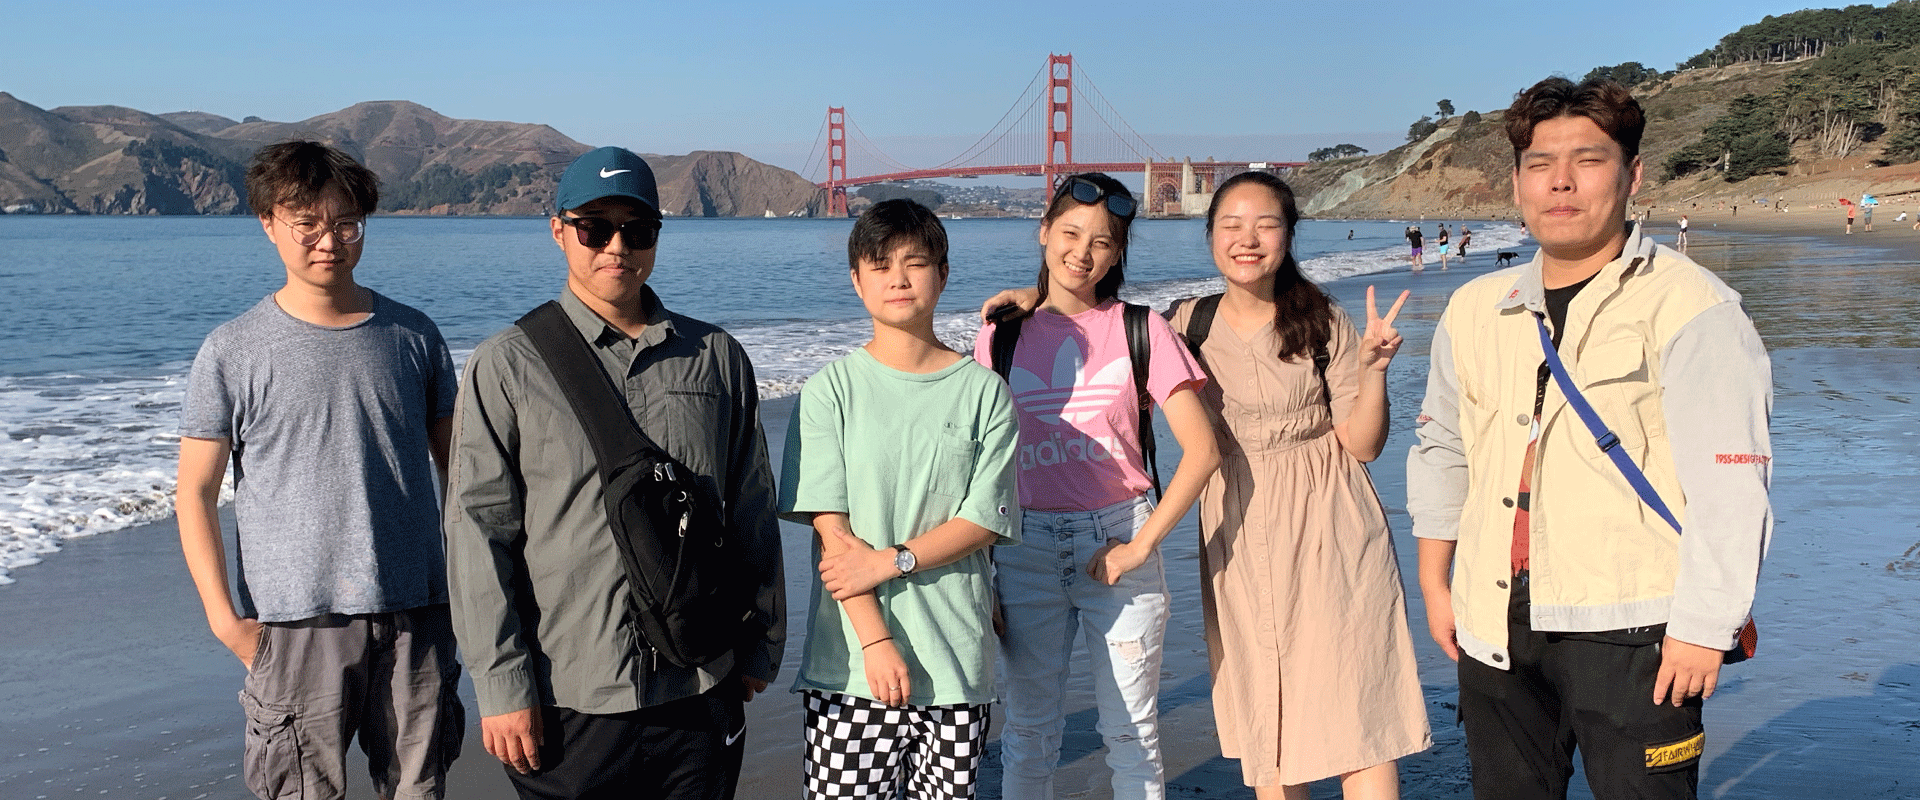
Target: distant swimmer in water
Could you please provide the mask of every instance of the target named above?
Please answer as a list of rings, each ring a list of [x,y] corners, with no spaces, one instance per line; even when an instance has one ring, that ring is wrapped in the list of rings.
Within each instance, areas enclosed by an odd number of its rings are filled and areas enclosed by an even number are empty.
[[[1352,240],[1354,237],[1354,231],[1350,228],[1347,238],[1348,240]]]

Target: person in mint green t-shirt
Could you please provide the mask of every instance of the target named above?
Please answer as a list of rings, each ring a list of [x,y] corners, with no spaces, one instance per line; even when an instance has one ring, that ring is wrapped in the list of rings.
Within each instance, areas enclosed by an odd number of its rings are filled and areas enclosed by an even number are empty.
[[[992,625],[993,591],[988,546],[1018,544],[1019,521],[1015,466],[1018,426],[1009,390],[994,373],[938,341],[931,322],[948,273],[946,234],[936,215],[911,200],[877,203],[858,219],[848,242],[852,283],[873,320],[873,339],[807,380],[795,409],[784,454],[780,496],[781,517],[814,527],[821,576],[812,593],[806,648],[794,690],[804,694],[807,735],[805,794],[810,797],[895,797],[903,781],[909,798],[973,798],[992,700],[997,644]]]

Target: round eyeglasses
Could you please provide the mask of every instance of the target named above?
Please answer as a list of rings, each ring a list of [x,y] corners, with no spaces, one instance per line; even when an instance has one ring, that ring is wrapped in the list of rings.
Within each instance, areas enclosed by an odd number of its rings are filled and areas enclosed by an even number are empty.
[[[336,221],[330,225],[316,220],[302,220],[291,222],[275,219],[287,226],[292,233],[295,242],[304,247],[314,246],[328,233],[332,234],[337,245],[350,245],[358,242],[363,238],[365,230],[365,220],[360,218]]]

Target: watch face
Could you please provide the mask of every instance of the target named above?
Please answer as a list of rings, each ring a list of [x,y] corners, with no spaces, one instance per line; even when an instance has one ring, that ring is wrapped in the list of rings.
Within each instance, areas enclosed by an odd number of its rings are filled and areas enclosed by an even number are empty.
[[[917,565],[917,559],[915,555],[912,551],[902,548],[897,551],[896,558],[896,568],[903,573],[911,573]]]

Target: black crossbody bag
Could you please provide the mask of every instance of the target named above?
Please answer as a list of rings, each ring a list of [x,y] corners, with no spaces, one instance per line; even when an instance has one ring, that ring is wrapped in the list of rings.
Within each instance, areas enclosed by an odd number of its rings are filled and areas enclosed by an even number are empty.
[[[748,580],[739,544],[728,540],[719,505],[698,484],[693,473],[646,437],[629,412],[626,401],[558,301],[548,301],[518,320],[570,403],[596,456],[608,522],[629,581],[630,610],[643,638],[658,655],[681,667],[700,667],[758,636],[753,602],[758,588]]]

